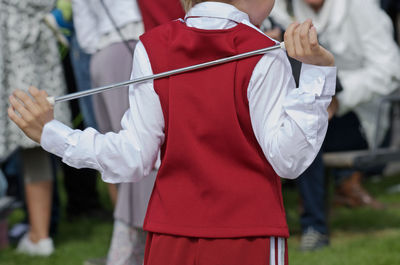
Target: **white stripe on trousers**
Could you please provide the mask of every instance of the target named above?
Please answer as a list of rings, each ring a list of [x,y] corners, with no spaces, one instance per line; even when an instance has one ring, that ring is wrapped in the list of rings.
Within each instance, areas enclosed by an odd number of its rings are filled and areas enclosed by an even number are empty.
[[[285,265],[285,261],[284,263],[285,257],[285,238],[280,237],[276,238],[274,237],[270,237],[270,265]],[[275,251],[276,246],[278,251],[277,250],[278,258],[277,256],[278,264],[276,264]]]
[[[275,262],[275,237],[270,237],[270,265],[276,265]]]

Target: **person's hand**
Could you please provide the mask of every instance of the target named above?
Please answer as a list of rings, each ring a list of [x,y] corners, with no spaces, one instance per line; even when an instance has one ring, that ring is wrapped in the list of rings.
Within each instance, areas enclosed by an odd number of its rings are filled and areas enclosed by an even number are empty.
[[[47,100],[47,93],[34,87],[30,87],[29,92],[32,96],[31,98],[26,92],[19,90],[15,90],[9,98],[11,104],[8,110],[8,115],[11,120],[30,138],[36,142],[40,144],[41,135],[45,124],[50,121],[54,118],[54,114],[53,107]]]
[[[311,19],[307,19],[304,23],[300,24],[297,22],[291,24],[287,29],[285,33],[284,38],[285,46],[289,56],[295,59],[304,63],[316,65],[321,66],[334,66],[334,56],[328,51],[319,44],[316,29],[313,25]]]

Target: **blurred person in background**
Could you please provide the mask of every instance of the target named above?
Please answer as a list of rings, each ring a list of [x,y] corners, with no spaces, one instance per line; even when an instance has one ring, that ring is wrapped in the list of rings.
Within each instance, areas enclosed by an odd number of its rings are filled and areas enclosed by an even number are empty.
[[[89,68],[91,56],[83,51],[77,40],[72,19],[72,0],[57,0],[56,6],[50,13],[45,16],[45,21],[54,32],[59,42],[63,60],[62,60],[68,92],[73,93],[79,91],[87,90],[91,88],[91,84]],[[80,217],[95,217],[106,218],[111,216],[101,206],[99,200],[99,195],[97,191],[98,172],[92,169],[77,169],[70,167],[64,163],[60,163],[63,175],[63,182],[67,195],[67,199],[66,212],[68,220],[73,220]],[[69,102],[73,118],[73,124],[74,128],[81,129],[88,127],[97,128],[92,103],[92,97],[84,97]]]
[[[124,0],[112,1],[103,0],[99,1],[89,1],[73,0],[74,19],[79,43],[84,50],[91,55],[90,70],[93,87],[101,86],[128,80],[132,69],[133,53],[136,44],[144,29],[148,30],[162,23],[185,16],[179,0],[164,1],[162,4],[155,1],[128,1]],[[142,264],[144,256],[144,250],[146,234],[142,229],[145,213],[157,171],[155,168],[147,178],[139,183],[123,183],[118,186],[118,195],[114,215],[115,220],[112,240],[107,259],[107,264]],[[93,96],[94,107],[97,124],[100,132],[118,132],[121,128],[120,122],[123,115],[129,106],[128,97],[128,87],[117,89]],[[93,264],[102,260],[86,261],[86,264]]]
[[[78,42],[85,52],[91,54],[90,71],[92,86],[97,87],[128,80],[132,69],[133,52],[140,35],[145,32],[139,5],[136,1],[118,0],[119,1],[97,0],[89,1],[73,0],[73,13]],[[146,235],[142,228],[147,205],[155,181],[156,170],[153,170],[148,178],[139,183],[124,183],[119,185],[117,194],[112,187],[113,200],[116,205],[114,215],[115,219],[112,240],[106,264],[142,264],[144,255],[144,248]],[[128,96],[128,87],[124,87],[93,96],[93,102],[97,125],[100,132],[117,132],[122,128],[120,124],[123,115],[129,107]],[[97,261],[93,260],[85,263],[92,264]]]
[[[400,78],[400,53],[396,44],[393,40],[393,26],[388,16],[382,11],[374,0],[279,0],[271,14],[272,18],[284,28],[294,20],[303,21],[310,17],[318,32],[320,43],[334,54],[338,71],[338,84],[342,87],[329,109],[332,116],[325,141],[322,150],[327,152],[366,149],[373,143],[375,132],[375,114],[378,108],[379,98],[392,92],[399,86]],[[325,171],[321,151],[314,162],[302,175],[298,180],[303,207],[301,218],[302,232],[301,249],[305,251],[313,250],[329,245],[329,240],[327,220]],[[368,206],[376,209],[380,209],[384,206],[372,197],[361,185],[362,172],[351,170],[334,170],[336,188],[333,203],[350,207]],[[389,126],[389,111],[385,109],[379,134],[380,143],[382,142]]]
[[[73,0],[73,16],[78,44],[84,52],[90,55],[89,70],[92,87],[97,87],[124,81],[129,79],[132,66],[133,50],[139,37],[144,31],[140,13],[136,1],[120,0],[116,1],[102,0]],[[110,264],[136,264],[136,249],[141,247],[142,238],[144,233],[141,229],[142,223],[135,223],[139,209],[135,208],[120,213],[116,211],[111,246],[108,257]],[[128,95],[128,87],[123,87],[92,96],[95,117],[98,130],[103,133],[112,132],[118,132],[121,128],[120,122],[124,113],[129,108]],[[131,183],[119,185],[119,195],[115,185],[109,184],[109,193],[114,206],[118,209],[122,203],[132,206],[133,201],[129,193],[125,193],[125,189],[131,189]],[[150,195],[153,184],[150,177],[146,183],[136,184],[140,193]],[[96,262],[106,263],[101,260],[88,260],[85,264],[92,264]],[[146,197],[136,204],[143,203],[141,209],[145,206]],[[134,196],[140,196],[136,192]],[[116,198],[123,195],[124,197]]]
[[[54,1],[50,0],[35,1],[31,0],[22,1],[12,0],[0,0],[0,94],[1,92],[0,103],[4,111],[0,112],[0,153],[3,158],[8,157],[16,148],[21,147],[21,151],[25,184],[26,200],[30,226],[29,231],[20,241],[16,250],[25,254],[48,256],[54,251],[53,241],[49,236],[49,228],[52,192],[53,186],[53,174],[48,154],[32,141],[25,137],[6,117],[7,99],[14,89],[26,89],[31,85],[46,87],[51,95],[60,95],[65,93],[65,86],[59,52],[54,34],[45,24],[43,18],[54,8]],[[56,109],[59,119],[69,123],[70,119],[70,113],[67,104],[57,104]]]
[[[136,1],[122,0],[112,2],[105,0],[89,1],[73,0],[73,15],[78,43],[83,51],[91,55],[90,62],[90,74],[92,87],[97,87],[124,81],[128,79],[130,73],[134,47],[139,37],[144,31],[140,13]],[[92,96],[96,122],[99,131],[102,133],[121,130],[120,121],[123,115],[128,108],[128,88],[124,87]],[[117,190],[115,185],[109,184],[109,191],[112,202],[115,205],[117,198]]]

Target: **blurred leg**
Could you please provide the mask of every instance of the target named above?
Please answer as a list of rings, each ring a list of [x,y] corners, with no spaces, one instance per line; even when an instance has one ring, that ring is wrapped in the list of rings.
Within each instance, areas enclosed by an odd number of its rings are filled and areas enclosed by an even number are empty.
[[[25,234],[18,243],[17,251],[23,253],[33,255],[48,256],[52,254],[54,250],[53,242],[51,238],[49,238],[49,230],[51,210],[51,204],[53,185],[51,170],[50,157],[45,151],[38,147],[36,148],[22,150],[22,159],[24,167],[24,174],[26,197],[26,202],[28,210],[28,217],[30,225],[29,233]]]
[[[49,230],[51,207],[52,189],[53,191],[51,168],[48,154],[40,148],[34,148],[32,149],[23,150],[22,153],[24,168],[25,187],[26,195],[26,201],[28,210],[30,227],[30,239],[35,243],[42,239],[49,238]]]
[[[310,227],[312,227],[316,230],[323,234],[328,234],[326,211],[326,195],[327,193],[325,180],[324,167],[322,159],[322,153],[320,152],[314,161],[308,169],[298,178],[297,183],[299,187],[300,194],[303,205],[303,211],[301,215],[301,223],[303,231]]]
[[[357,116],[354,112],[350,112],[340,117],[335,117],[330,121],[324,145],[324,151],[329,152],[367,149],[368,145],[361,127],[361,125]],[[338,169],[333,171],[335,178],[336,187],[335,192],[334,203],[337,205],[341,205],[350,207],[369,206],[375,208],[381,208],[384,206],[374,199],[362,186],[362,172],[356,171],[352,169]]]
[[[116,220],[114,223],[112,240],[108,254],[107,261],[107,265],[140,265],[143,263],[145,242],[147,233],[140,228],[131,227],[131,226],[123,222]]]
[[[297,181],[303,206],[300,220],[302,228],[301,250],[306,251],[314,250],[329,245],[328,235],[327,212],[326,197],[327,191],[326,187],[324,167],[322,159],[322,152],[319,152],[314,161],[306,171],[299,177]]]
[[[108,183],[107,185],[108,189],[108,191],[113,207],[115,208],[117,202],[118,192],[117,186],[116,184],[112,184]]]
[[[49,232],[48,233],[50,218],[51,201],[52,187],[52,181],[40,181],[42,182],[30,183],[26,185],[26,194],[28,210],[29,214],[30,230],[30,238],[32,242],[37,243],[41,239],[48,238]]]

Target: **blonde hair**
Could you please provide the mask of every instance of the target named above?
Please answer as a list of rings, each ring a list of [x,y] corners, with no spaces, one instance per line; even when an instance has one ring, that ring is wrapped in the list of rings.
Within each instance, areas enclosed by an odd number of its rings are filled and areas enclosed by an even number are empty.
[[[190,8],[199,3],[205,2],[210,0],[181,0],[181,2],[183,6],[185,11],[187,12]],[[227,3],[231,3],[234,1],[232,0],[213,0],[215,1]]]
[[[207,0],[181,0],[181,2],[185,11],[187,12],[190,8],[196,4],[206,1]]]

